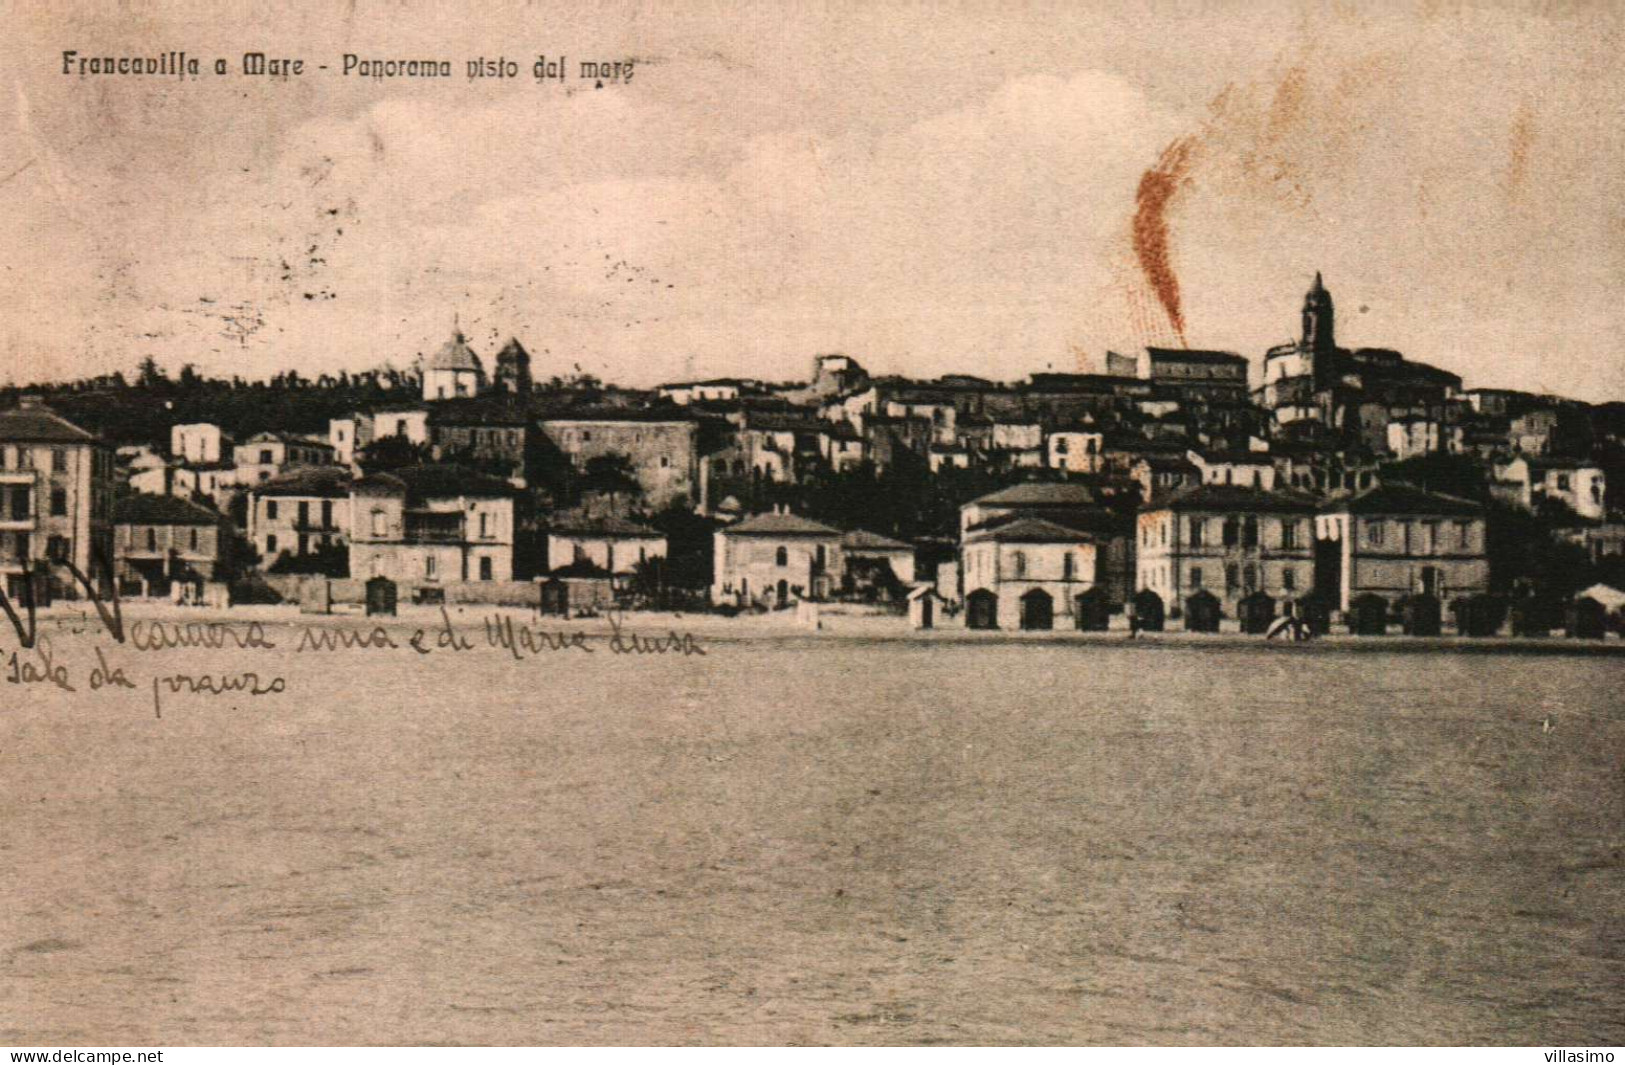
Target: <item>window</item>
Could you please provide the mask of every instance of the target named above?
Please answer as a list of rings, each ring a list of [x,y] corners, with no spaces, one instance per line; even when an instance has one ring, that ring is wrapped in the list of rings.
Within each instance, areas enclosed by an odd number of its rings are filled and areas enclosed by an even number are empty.
[[[1064,437],[1057,437],[1055,441],[1055,449],[1058,455],[1066,455],[1068,451],[1068,440]]]
[[[489,526],[490,514],[483,511],[479,513],[479,536],[486,539],[492,535]]]
[[[371,513],[371,532],[374,537],[382,537],[386,535],[387,528],[386,523],[386,516],[384,511],[375,509]]]
[[[1566,492],[1570,490],[1570,478],[1568,474],[1564,473],[1557,474],[1557,487],[1559,491]]]
[[[661,456],[659,462],[660,467],[665,468],[669,467],[670,461],[668,456]]]
[[[274,556],[277,551],[277,537],[273,534],[266,536],[266,552],[267,556]]]
[[[784,567],[788,565],[788,552],[786,546],[779,546],[776,550],[775,557],[776,565],[780,567]]]
[[[195,552],[199,550],[199,530],[195,527],[191,528],[189,537],[190,549]]]
[[[1373,520],[1368,522],[1368,542],[1374,546],[1381,546],[1384,541],[1384,530],[1383,523],[1379,520]]]
[[[259,453],[259,461],[262,463],[273,463],[273,453],[271,449],[267,448],[262,448]]]
[[[1227,592],[1233,592],[1238,584],[1238,569],[1236,565],[1232,563],[1225,566],[1225,584]]]
[[[309,524],[309,514],[310,510],[308,501],[301,501],[297,503],[297,522],[300,527],[307,527]]]
[[[1159,528],[1160,546],[1167,547],[1168,534],[1168,522],[1159,522]]]
[[[1201,588],[1203,580],[1203,573],[1201,567],[1192,566],[1190,570],[1189,581],[1192,588]]]
[[[1290,550],[1297,548],[1298,532],[1298,524],[1296,520],[1290,519],[1284,519],[1281,525],[1281,548]],[[1291,573],[1290,569],[1286,572]]]
[[[1232,548],[1238,544],[1240,536],[1240,523],[1235,517],[1225,518],[1223,525],[1223,546]]]
[[[1293,567],[1287,566],[1282,573],[1282,584],[1285,591],[1292,592],[1296,590],[1296,572]]]
[[[1189,536],[1190,546],[1194,548],[1200,548],[1204,546],[1204,540],[1205,520],[1201,518],[1191,518],[1189,522]]]
[[[1247,564],[1243,570],[1243,587],[1249,593],[1257,588],[1257,569],[1253,564]]]
[[[1073,553],[1069,551],[1063,555],[1063,581],[1072,581],[1074,578],[1074,572],[1075,566]]]
[[[153,527],[148,527],[145,532],[146,550],[152,552],[157,550],[156,535],[156,531]]]
[[[50,495],[50,512],[52,516],[60,517],[66,515],[67,509],[67,494],[64,488],[52,488]]]
[[[51,456],[51,467],[53,472],[59,473],[66,472],[67,468],[67,455],[65,450],[60,448],[52,449]]]
[[[425,556],[424,562],[425,576],[429,579],[434,579],[436,575],[436,558],[432,553]]]
[[[278,516],[278,503],[274,500],[267,500],[265,507],[265,516],[267,520],[276,520]]]
[[[1016,551],[1013,555],[1013,563],[1015,576],[1019,578],[1026,576],[1026,557],[1024,552],[1020,551]]]
[[[1471,523],[1466,521],[1461,521],[1457,523],[1458,545],[1461,549],[1468,549],[1470,545],[1470,535]]]
[[[1243,546],[1247,548],[1256,548],[1259,543],[1259,529],[1258,518],[1249,515],[1244,521],[1243,528]]]
[[[815,550],[815,564],[818,571],[821,572],[825,569],[827,560],[827,553],[825,545],[819,543]]]
[[[331,528],[333,524],[333,504],[331,500],[324,500],[321,505],[321,517],[323,528]]]
[[[31,509],[31,496],[30,489],[24,485],[13,488],[12,495],[12,516],[14,520],[25,520],[29,518]]]
[[[483,581],[489,581],[493,579],[493,570],[492,559],[488,556],[482,556],[479,560],[479,579]]]

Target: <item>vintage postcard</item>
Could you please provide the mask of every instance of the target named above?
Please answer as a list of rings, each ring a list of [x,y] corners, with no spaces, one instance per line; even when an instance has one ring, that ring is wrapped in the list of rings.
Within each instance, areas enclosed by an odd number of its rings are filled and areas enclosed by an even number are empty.
[[[18,1047],[673,1045],[1540,1046],[1566,1063],[1625,1040],[1625,139],[1625,10],[1600,3],[1067,2],[196,3],[5,4],[0,15],[0,1043]]]

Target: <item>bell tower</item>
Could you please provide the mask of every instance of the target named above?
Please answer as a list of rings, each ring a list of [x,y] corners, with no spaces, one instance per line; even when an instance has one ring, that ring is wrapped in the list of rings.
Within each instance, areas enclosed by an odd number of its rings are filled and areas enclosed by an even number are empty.
[[[1302,314],[1302,348],[1317,355],[1329,355],[1335,351],[1334,310],[1332,298],[1324,286],[1321,275],[1317,270],[1313,285],[1306,294]]]

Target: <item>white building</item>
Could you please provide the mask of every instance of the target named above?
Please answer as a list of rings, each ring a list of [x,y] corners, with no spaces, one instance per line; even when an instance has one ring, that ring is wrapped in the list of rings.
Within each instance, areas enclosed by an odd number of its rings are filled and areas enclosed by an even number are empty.
[[[1606,475],[1598,465],[1580,460],[1520,456],[1496,466],[1496,478],[1493,487],[1497,495],[1527,510],[1533,511],[1542,497],[1560,501],[1582,517],[1600,521],[1606,517]]]
[[[381,576],[414,588],[441,587],[454,582],[512,581],[515,522],[512,485],[453,465],[424,465],[373,475],[354,483],[351,493],[352,528],[349,543],[350,577],[363,580]]]
[[[463,334],[459,330],[442,348],[425,363],[423,371],[422,396],[425,401],[477,396],[485,389],[486,377],[481,360],[468,344]]]
[[[968,533],[962,541],[961,552],[967,626],[974,628],[1046,630],[1057,627],[1075,627],[1078,597],[1095,585],[1096,547],[1091,535],[1039,518],[1019,518]]]
[[[170,449],[171,456],[190,465],[205,465],[218,463],[230,454],[231,438],[217,425],[210,423],[191,423],[172,425]]]
[[[821,598],[832,592],[842,573],[842,532],[822,523],[787,513],[779,512],[756,515],[715,532],[712,601],[719,604],[785,606],[797,598]]]
[[[557,569],[579,562],[586,562],[615,576],[624,577],[634,574],[639,564],[649,559],[666,557],[668,548],[666,536],[656,529],[638,522],[616,517],[565,520],[548,530],[548,568]]]

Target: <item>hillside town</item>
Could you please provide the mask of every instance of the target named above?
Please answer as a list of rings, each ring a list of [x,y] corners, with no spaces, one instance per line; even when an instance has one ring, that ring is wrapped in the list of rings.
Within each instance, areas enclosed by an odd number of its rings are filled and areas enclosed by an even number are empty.
[[[133,382],[118,376],[7,389],[0,412],[0,569],[10,604],[42,605],[96,592],[205,608],[282,601],[309,611],[393,612],[400,604],[493,603],[576,617],[621,608],[750,613],[852,605],[923,628],[1276,633],[1598,635],[1618,630],[1625,583],[1625,406],[1477,386],[1388,348],[1342,346],[1332,294],[1317,273],[1303,300],[1296,338],[1251,357],[1236,352],[1158,347],[1104,354],[1096,372],[1038,372],[1014,383],[956,374],[928,381],[871,374],[850,354],[816,355],[806,381],[692,380],[632,390],[579,374],[542,379],[520,339],[484,355],[459,330],[411,369],[249,382],[167,374],[148,359]]]

